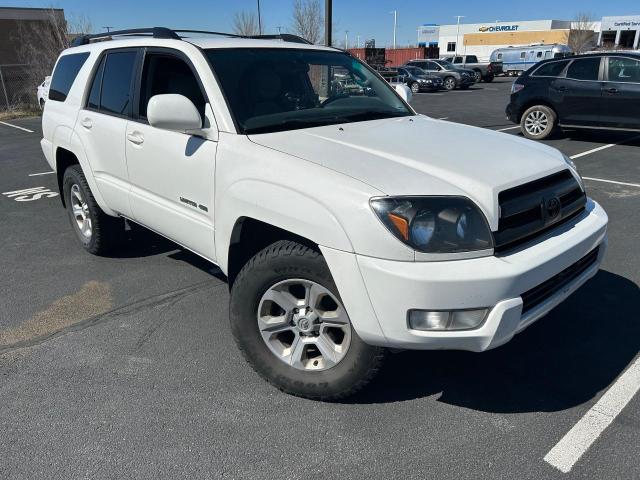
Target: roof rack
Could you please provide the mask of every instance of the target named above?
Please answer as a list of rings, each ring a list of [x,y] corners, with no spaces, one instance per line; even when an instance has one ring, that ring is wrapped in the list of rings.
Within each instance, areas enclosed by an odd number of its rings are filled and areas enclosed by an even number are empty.
[[[287,34],[261,35],[254,35],[246,36],[230,33],[200,30],[178,29],[171,29],[164,27],[153,27],[151,28],[142,28],[112,31],[78,36],[71,43],[72,47],[89,44],[94,40],[109,40],[117,36],[149,36],[160,39],[172,39],[181,40],[188,37],[179,35],[178,33],[192,33],[223,36],[234,38],[259,39],[270,40],[281,40],[287,42],[306,44],[312,44],[307,40],[297,35]]]

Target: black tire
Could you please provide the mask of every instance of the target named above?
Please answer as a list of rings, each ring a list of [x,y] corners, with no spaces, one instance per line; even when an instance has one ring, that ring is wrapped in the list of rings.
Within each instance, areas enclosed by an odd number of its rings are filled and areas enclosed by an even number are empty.
[[[76,164],[69,167],[65,170],[63,178],[63,193],[70,222],[77,237],[85,250],[93,255],[103,255],[113,250],[122,242],[124,235],[124,219],[112,217],[104,213],[98,205],[90,189],[80,166]],[[72,190],[73,186],[77,186],[86,205],[85,213],[91,221],[91,228],[88,236],[81,231],[73,211]]]
[[[480,83],[483,79],[481,70],[474,70],[475,80],[476,83]]]
[[[535,105],[526,110],[521,117],[520,124],[522,133],[526,138],[534,140],[542,140],[550,137],[556,132],[557,116],[553,109],[544,105]],[[535,124],[537,118],[538,125]]]
[[[415,82],[411,84],[410,88],[413,94],[416,94],[420,92],[420,87],[418,83],[419,82]]]
[[[231,330],[238,347],[247,361],[260,376],[284,392],[298,396],[317,400],[334,401],[353,395],[371,381],[379,370],[385,355],[385,349],[364,344],[351,326],[351,340],[345,356],[331,368],[319,371],[297,369],[277,358],[264,341],[258,327],[257,315],[261,298],[266,291],[279,282],[292,279],[303,279],[318,283],[340,300],[339,294],[326,263],[320,253],[304,245],[291,241],[279,241],[258,252],[242,269],[231,288],[230,309]]]
[[[447,76],[443,81],[443,85],[446,90],[450,91],[455,89],[456,87],[456,83],[457,83],[454,77],[450,76]]]
[[[488,74],[484,76],[483,81],[487,83],[491,83],[495,78],[495,75],[491,73]]]

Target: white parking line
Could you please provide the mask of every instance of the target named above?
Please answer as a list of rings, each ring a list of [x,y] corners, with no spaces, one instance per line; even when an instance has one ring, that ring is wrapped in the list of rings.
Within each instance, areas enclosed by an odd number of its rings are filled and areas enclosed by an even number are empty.
[[[613,143],[615,144],[609,144],[602,146],[574,155],[569,158],[574,159],[575,159],[600,151],[613,147],[614,146],[618,144]]]
[[[631,142],[640,138],[640,135],[639,135],[619,142],[605,145],[574,155],[569,158],[575,159],[594,153],[613,147],[617,145]]]
[[[439,120],[446,120],[450,117],[441,117],[439,118],[437,119]]]
[[[509,127],[496,130],[494,131],[501,132],[511,130],[518,129],[520,128],[519,124],[518,126]]]
[[[589,177],[581,177],[585,180],[589,180],[592,181],[602,182],[620,185],[629,186],[640,188],[640,184],[631,183],[616,181],[597,178]]]
[[[0,125],[1,124],[18,129],[25,131],[29,133],[34,133],[34,131],[17,125],[11,124],[6,122],[0,121]]]
[[[600,399],[564,437],[548,452],[544,459],[548,463],[564,473],[568,473],[574,465],[611,423],[640,389],[640,357],[638,357],[632,365],[626,370]]]
[[[37,176],[51,174],[56,173],[53,171],[46,171],[48,172],[44,172],[29,174],[28,176],[32,177],[33,176]]]

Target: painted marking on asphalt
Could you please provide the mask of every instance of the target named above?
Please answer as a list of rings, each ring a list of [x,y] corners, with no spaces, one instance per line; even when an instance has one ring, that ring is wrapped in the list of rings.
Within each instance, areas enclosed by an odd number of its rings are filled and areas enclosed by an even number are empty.
[[[519,124],[518,126],[509,127],[496,130],[494,131],[501,132],[511,130],[518,129],[520,128]]]
[[[25,131],[29,133],[34,133],[34,131],[20,126],[5,122],[1,121],[0,120],[0,124],[1,124],[18,129]]]
[[[441,117],[439,118],[437,119],[439,120],[446,120],[450,117]]]
[[[56,172],[53,171],[46,171],[48,172],[43,172],[30,174],[27,176],[33,177],[31,176],[36,176],[52,174]]]
[[[605,145],[577,154],[570,157],[571,159],[575,159],[588,155],[607,149],[617,145],[616,143],[612,143],[614,144],[609,144]]]
[[[640,184],[616,181],[603,179],[590,177],[581,177],[585,180],[595,181],[620,185],[629,186],[640,188]]]
[[[52,191],[46,187],[40,186],[42,187],[36,187],[19,190],[16,191],[4,192],[1,194],[13,199],[18,202],[28,202],[45,198],[49,198],[53,197],[58,196],[58,193]]]
[[[635,361],[617,380],[591,409],[580,420],[547,454],[543,459],[548,463],[564,473],[568,473],[579,459],[583,455],[623,409],[640,389],[640,356]]]
[[[617,145],[624,144],[636,140],[640,138],[640,136],[636,136],[620,142],[605,145],[574,155],[569,158],[576,159],[588,155],[613,147]]]

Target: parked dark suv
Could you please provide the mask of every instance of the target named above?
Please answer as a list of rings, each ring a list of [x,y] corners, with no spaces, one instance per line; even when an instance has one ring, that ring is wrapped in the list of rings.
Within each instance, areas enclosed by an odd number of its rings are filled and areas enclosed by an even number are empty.
[[[456,88],[466,89],[475,83],[475,71],[458,68],[452,63],[442,60],[415,59],[408,62],[405,66],[413,66],[425,70],[428,74],[437,76],[442,78],[445,90],[452,90]]]
[[[422,91],[436,91],[443,88],[443,81],[440,77],[430,74],[418,67],[407,66],[397,68],[400,80],[404,82],[411,89],[414,94]]]
[[[621,52],[584,55],[576,57],[543,61],[526,72],[513,83],[511,94],[511,100],[505,111],[509,120],[520,124],[525,137],[533,139],[543,139],[548,137],[559,128],[585,128],[617,130],[640,131],[640,54]]]

